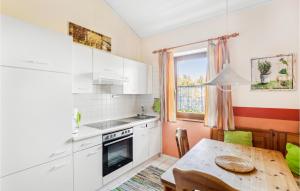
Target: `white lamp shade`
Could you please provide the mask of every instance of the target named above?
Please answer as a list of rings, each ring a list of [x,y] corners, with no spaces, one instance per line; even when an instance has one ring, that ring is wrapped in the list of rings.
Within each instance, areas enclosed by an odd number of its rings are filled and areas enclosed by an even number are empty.
[[[224,64],[223,66],[223,70],[215,77],[211,80],[203,84],[203,85],[212,86],[225,86],[229,85],[233,86],[240,85],[246,85],[250,84],[250,82],[239,75],[233,70],[229,64]]]

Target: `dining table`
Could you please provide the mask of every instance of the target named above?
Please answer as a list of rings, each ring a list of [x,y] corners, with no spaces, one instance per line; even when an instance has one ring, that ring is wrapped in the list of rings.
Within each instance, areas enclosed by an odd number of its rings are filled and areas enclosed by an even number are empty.
[[[204,138],[200,141],[187,153],[181,158],[177,162],[161,175],[161,181],[165,191],[176,191],[176,186],[173,174],[173,169],[178,168],[182,170],[193,170],[203,172],[215,176],[227,184],[238,190],[245,191],[295,191],[299,190],[295,180],[281,152],[278,151],[242,145],[223,142]],[[229,171],[222,168],[215,163],[215,158],[222,155],[236,156],[249,161],[255,168],[252,172],[246,173],[238,173]]]

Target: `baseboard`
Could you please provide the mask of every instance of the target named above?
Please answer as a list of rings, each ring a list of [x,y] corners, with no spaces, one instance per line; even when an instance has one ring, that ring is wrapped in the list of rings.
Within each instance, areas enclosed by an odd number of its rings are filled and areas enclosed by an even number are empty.
[[[159,154],[162,156],[160,157],[170,158],[168,159],[178,160],[179,158],[168,155],[164,154]]]

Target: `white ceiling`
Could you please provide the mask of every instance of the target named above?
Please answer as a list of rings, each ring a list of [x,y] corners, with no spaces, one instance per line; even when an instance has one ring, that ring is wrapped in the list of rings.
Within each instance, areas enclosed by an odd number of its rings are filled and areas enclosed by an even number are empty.
[[[129,25],[140,37],[145,37],[156,34],[160,32],[167,31],[182,26],[223,14],[226,12],[226,0],[105,0]],[[229,0],[230,11],[234,11],[245,8],[257,5],[272,0]]]

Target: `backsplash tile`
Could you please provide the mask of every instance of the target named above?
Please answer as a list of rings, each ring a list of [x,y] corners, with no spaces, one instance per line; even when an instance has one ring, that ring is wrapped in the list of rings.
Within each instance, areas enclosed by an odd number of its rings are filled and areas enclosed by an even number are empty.
[[[123,95],[101,94],[73,94],[73,107],[78,109],[82,116],[81,124],[84,124],[99,121],[112,119],[116,119],[135,115],[140,112],[137,99],[137,96],[133,95]]]

